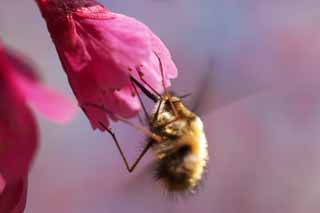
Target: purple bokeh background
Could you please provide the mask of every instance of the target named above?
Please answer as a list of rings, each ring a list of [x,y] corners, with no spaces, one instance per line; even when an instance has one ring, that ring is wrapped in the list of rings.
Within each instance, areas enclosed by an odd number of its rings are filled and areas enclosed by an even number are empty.
[[[30,175],[30,180],[27,213],[57,213],[160,212],[249,213],[283,213],[320,212],[320,93],[320,59],[320,2],[313,0],[286,0],[280,1],[254,0],[204,0],[200,1],[188,0],[103,0],[108,9],[135,17],[150,26],[167,44],[180,71],[178,79],[174,81],[174,89],[182,94],[196,91],[205,75],[209,80],[209,87],[201,93],[204,97],[200,109],[206,128],[209,144],[210,161],[207,175],[201,190],[197,195],[178,202],[172,202],[165,196],[164,192],[152,178],[152,174],[147,168],[152,156],[150,152],[133,174],[128,174],[110,137],[91,130],[88,122],[82,113],[70,124],[63,126],[54,125],[38,116],[41,133],[41,146]],[[0,38],[7,44],[18,49],[32,58],[47,84],[64,92],[71,98],[72,94],[45,25],[33,0],[2,0],[0,10]],[[119,135],[129,159],[133,161],[144,139],[133,130],[122,124],[115,124],[114,128]],[[206,74],[210,71],[210,79]],[[191,97],[188,101],[196,100]]]

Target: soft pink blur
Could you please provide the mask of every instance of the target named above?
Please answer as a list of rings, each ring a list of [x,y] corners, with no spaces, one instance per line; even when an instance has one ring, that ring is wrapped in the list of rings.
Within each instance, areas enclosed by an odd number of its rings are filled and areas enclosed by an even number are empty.
[[[84,116],[80,115],[75,122],[63,128],[49,124],[40,118],[42,138],[43,144],[31,176],[27,213],[50,213],[153,212],[184,212],[267,213],[274,212],[284,213],[319,212],[320,189],[318,184],[320,177],[319,163],[320,159],[320,116],[319,73],[320,63],[318,59],[320,51],[319,32],[319,2],[311,0],[300,1],[234,0],[205,0],[201,1],[185,0],[146,0],[124,1],[106,0],[102,2],[112,10],[135,17],[149,25],[168,46],[179,69],[179,78],[172,83],[179,94],[191,92],[205,95],[205,100],[198,109],[208,112],[202,116],[207,131],[210,159],[208,173],[202,188],[198,194],[180,202],[171,202],[163,195],[163,191],[152,178],[152,172],[143,173],[150,160],[150,153],[133,174],[128,174],[110,137],[106,135],[92,132]],[[7,6],[0,8],[0,37],[12,45],[18,47],[35,59],[43,71],[42,75],[49,84],[63,89],[66,93],[71,94],[69,87],[46,29],[35,3],[31,1],[5,0],[2,4]],[[143,139],[138,133],[122,124],[117,124],[112,127],[117,133],[126,153],[132,161],[136,156]],[[209,89],[200,93],[196,92],[206,71],[211,72]]]
[[[66,97],[62,95],[55,90],[47,87],[43,85],[43,83],[36,82],[32,82],[23,76],[21,75],[16,75],[16,73],[13,73],[18,89],[22,91],[27,99],[29,104],[37,111],[44,115],[48,119],[56,122],[57,123],[62,124],[66,123],[70,121],[74,118],[77,111],[77,105],[76,100]]]
[[[27,105],[30,100],[37,106],[44,106],[39,108],[41,112],[47,115],[55,121],[61,122],[65,122],[71,119],[74,115],[76,110],[74,104],[66,98],[58,94],[52,90],[49,94],[47,88],[41,85],[38,81],[35,69],[25,61],[25,58],[11,50],[4,48],[2,42],[0,45],[0,83],[1,87],[0,92],[0,125],[1,129],[0,136],[0,173],[1,178],[0,195],[0,212],[11,213],[23,213],[26,206],[26,199],[29,172],[39,145],[38,129],[31,111]],[[63,108],[48,109],[48,100],[52,104]],[[59,115],[64,114],[63,119]]]

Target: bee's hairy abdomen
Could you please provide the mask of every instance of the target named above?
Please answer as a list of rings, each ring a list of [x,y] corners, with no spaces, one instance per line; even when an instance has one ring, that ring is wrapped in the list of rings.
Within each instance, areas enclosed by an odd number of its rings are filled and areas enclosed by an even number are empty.
[[[192,192],[201,181],[206,165],[208,159],[207,146],[207,142],[205,137],[201,120],[196,116],[192,121],[176,121],[179,122],[186,122],[180,131],[184,131],[185,132],[174,140],[168,140],[154,145],[154,149],[156,156],[157,163],[156,176],[167,190],[171,192]]]

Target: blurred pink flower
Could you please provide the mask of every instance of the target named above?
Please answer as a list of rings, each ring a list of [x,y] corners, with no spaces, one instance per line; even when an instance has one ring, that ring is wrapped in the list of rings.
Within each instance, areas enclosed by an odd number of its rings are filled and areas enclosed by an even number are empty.
[[[74,116],[76,107],[75,103],[59,95],[39,84],[35,75],[31,67],[26,64],[16,56],[0,46],[0,178],[0,212],[10,213],[17,212],[23,212],[26,198],[26,193],[27,177],[29,169],[38,145],[38,133],[36,124],[32,114],[26,103],[30,103],[42,112],[49,118],[57,122],[65,122],[69,120]],[[46,108],[50,103],[53,106]]]
[[[44,18],[71,86],[79,102],[90,121],[93,128],[98,128],[103,129],[99,125],[100,121],[107,127],[109,123],[107,113],[89,106],[84,105],[88,103],[103,106],[112,118],[116,115],[125,118],[129,118],[135,116],[141,108],[138,99],[133,91],[130,79],[130,75],[143,84],[140,78],[143,74],[143,79],[155,89],[162,93],[162,80],[159,59],[163,65],[164,73],[164,79],[166,86],[170,86],[170,79],[177,77],[177,69],[171,58],[169,51],[163,43],[147,26],[133,18],[120,14],[111,12],[100,4],[93,0],[67,0],[63,1],[57,0],[36,0]]]
[[[14,183],[7,184],[4,190],[0,195],[0,211],[4,213],[23,213],[26,205],[26,201],[27,189],[28,183],[27,178],[22,178],[22,179]]]

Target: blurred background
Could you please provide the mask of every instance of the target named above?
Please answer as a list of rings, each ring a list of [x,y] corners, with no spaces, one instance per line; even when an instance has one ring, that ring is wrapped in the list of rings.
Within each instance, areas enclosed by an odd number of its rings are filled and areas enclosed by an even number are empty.
[[[320,8],[320,2],[313,0],[290,0],[277,1],[255,0],[198,0],[99,0],[111,10],[135,17],[148,25],[167,44],[179,69],[179,76],[173,83],[173,89],[180,94],[193,93],[186,101],[192,105],[195,101],[200,102],[199,112],[205,124],[209,146],[210,162],[205,180],[198,194],[189,198],[172,201],[166,197],[165,192],[152,177],[152,173],[147,169],[152,157],[150,153],[132,174],[128,174],[109,135],[92,131],[88,121],[81,112],[73,122],[64,126],[56,126],[37,115],[41,132],[41,145],[31,173],[26,213],[53,213],[150,212],[161,212],[248,213],[299,213],[304,212],[315,213],[320,211],[320,92],[320,59]],[[9,46],[13,47],[32,58],[45,82],[68,95],[73,96],[44,23],[33,0],[2,0],[0,11],[0,38]],[[135,158],[143,142],[143,137],[131,128],[121,124],[113,124],[114,128],[130,160]],[[202,79],[208,79],[209,86],[198,94],[199,85],[203,84]]]

